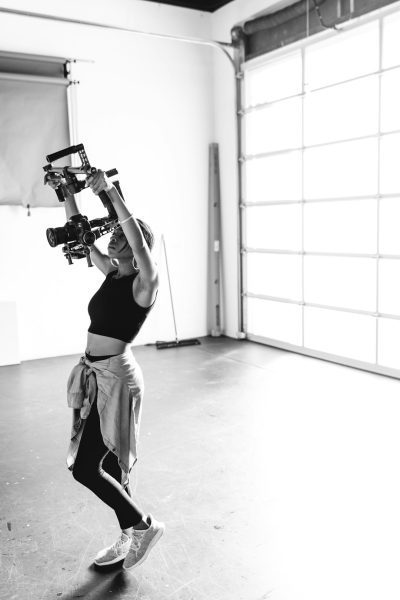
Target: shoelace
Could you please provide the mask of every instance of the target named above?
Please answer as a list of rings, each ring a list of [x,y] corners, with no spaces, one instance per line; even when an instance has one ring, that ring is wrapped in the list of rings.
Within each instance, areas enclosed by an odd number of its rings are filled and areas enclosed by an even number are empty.
[[[144,535],[147,530],[133,530],[132,534],[131,543],[131,550],[133,547],[133,549],[136,553],[139,549]]]
[[[124,539],[123,535],[121,535],[119,539],[115,542],[114,547],[116,551],[117,551],[122,548],[122,547],[127,541],[127,539]]]

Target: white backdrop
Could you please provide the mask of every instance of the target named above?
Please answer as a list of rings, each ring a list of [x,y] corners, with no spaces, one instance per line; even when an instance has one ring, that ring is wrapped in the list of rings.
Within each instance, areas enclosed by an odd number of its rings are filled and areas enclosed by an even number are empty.
[[[42,167],[45,163],[44,158],[49,152],[48,148],[53,146],[56,141],[62,148],[69,144],[69,133],[67,113],[67,89],[63,83],[39,83],[22,79],[18,80],[0,79],[0,130],[1,134],[0,157],[0,204],[32,206],[58,206],[57,197],[49,187],[42,186],[44,174]]]

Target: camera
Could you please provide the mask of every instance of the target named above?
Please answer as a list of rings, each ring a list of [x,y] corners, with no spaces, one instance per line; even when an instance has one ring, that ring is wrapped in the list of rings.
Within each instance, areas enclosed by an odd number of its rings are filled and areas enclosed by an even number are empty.
[[[95,242],[96,238],[95,232],[92,231],[91,224],[85,216],[81,215],[74,215],[63,227],[49,228],[46,231],[47,239],[51,248],[61,244],[65,244],[69,242],[78,242],[90,246]]]
[[[46,229],[46,235],[49,246],[54,247],[63,244],[63,252],[69,264],[73,264],[73,258],[78,259],[86,257],[88,266],[93,266],[90,257],[90,247],[98,238],[118,227],[118,218],[114,208],[106,192],[102,191],[99,196],[109,215],[91,220],[81,214],[73,215],[64,226]],[[43,167],[45,174],[45,183],[52,181],[57,183],[56,193],[59,201],[63,203],[70,194],[75,195],[87,187],[86,177],[96,172],[95,168],[91,167],[84,148],[83,144],[75,145],[46,156],[48,164]],[[63,167],[55,167],[52,163],[71,154],[78,154],[82,164],[78,167],[67,166]],[[109,178],[119,173],[116,168],[105,172]],[[118,180],[113,182],[122,198],[122,193]],[[85,175],[85,180],[79,180],[77,175]]]

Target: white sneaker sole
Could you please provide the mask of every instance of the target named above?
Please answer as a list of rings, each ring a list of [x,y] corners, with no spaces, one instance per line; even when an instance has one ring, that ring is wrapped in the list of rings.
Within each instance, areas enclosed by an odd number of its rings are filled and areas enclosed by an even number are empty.
[[[92,562],[98,566],[107,566],[125,560],[126,557],[128,553],[127,554],[119,556],[109,561],[105,562],[97,562],[96,559]]]
[[[145,553],[140,560],[133,565],[129,567],[123,566],[124,571],[125,570],[132,570],[141,564],[145,561],[150,551],[163,534],[165,529],[165,528],[164,524],[158,531],[151,541]]]

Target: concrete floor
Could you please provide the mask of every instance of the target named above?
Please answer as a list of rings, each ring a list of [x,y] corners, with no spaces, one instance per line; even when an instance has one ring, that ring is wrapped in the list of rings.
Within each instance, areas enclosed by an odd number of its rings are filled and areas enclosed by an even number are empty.
[[[65,379],[78,357],[74,356],[32,361],[0,369],[0,598],[6,600],[91,599],[170,600],[392,600],[400,598],[400,476],[400,392],[399,381],[243,341],[204,338],[200,346],[162,350],[140,346],[133,350],[144,371],[146,386],[138,464],[133,484],[135,496],[145,510],[166,523],[167,531],[144,564],[132,573],[123,572],[118,564],[102,572],[91,564],[96,552],[116,539],[119,529],[113,512],[73,479],[64,464],[71,419],[65,400]]]

